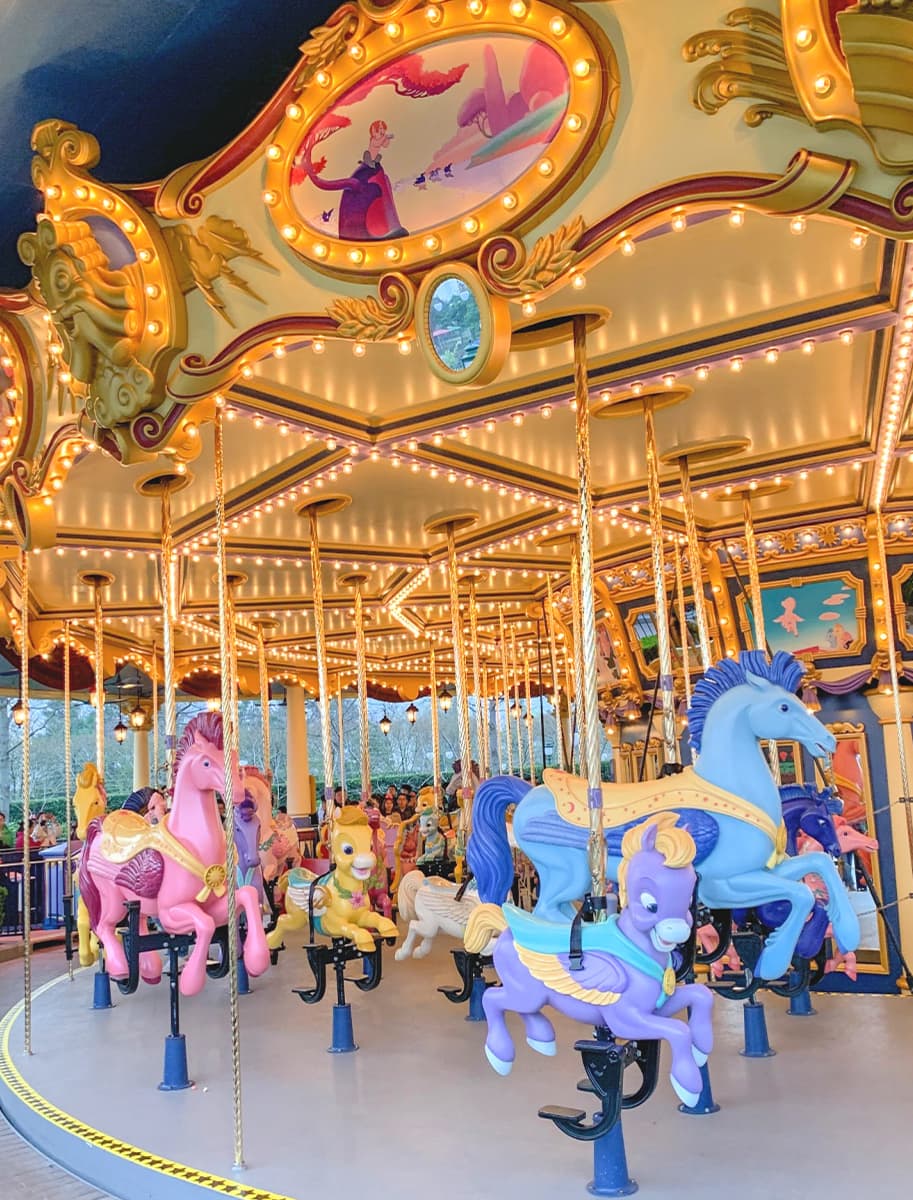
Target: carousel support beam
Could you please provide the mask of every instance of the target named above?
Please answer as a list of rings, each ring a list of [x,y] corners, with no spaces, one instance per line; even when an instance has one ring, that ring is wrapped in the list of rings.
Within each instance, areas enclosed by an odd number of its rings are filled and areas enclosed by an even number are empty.
[[[506,748],[506,756],[507,774],[513,775],[513,760],[510,730],[509,707],[510,702],[509,693],[509,676],[507,647],[503,604],[499,603],[498,607],[499,621],[499,634],[501,658],[503,703],[504,715],[503,725],[504,741]],[[502,773],[504,769],[504,763],[501,757],[501,748],[500,735],[502,727],[500,719],[498,723],[499,739],[499,763]]]
[[[100,778],[104,780],[105,758],[104,720],[105,716],[103,611],[102,590],[114,582],[114,576],[107,572],[86,571],[78,574],[77,579],[91,591],[93,597],[94,617],[94,663],[96,704],[95,719],[96,765]]]
[[[273,776],[271,764],[270,689],[266,635],[277,628],[277,622],[271,618],[260,618],[254,621],[257,637],[258,679],[260,702],[261,728],[263,767],[271,786]]]
[[[475,724],[477,759],[481,776],[485,778],[488,774],[487,765],[487,740],[485,726],[485,710],[483,702],[483,687],[478,638],[478,611],[475,579],[470,579],[469,584],[469,608],[473,690],[476,702],[475,711]]]
[[[149,741],[149,731],[146,727],[133,730],[133,790],[148,786],[150,782]]]
[[[309,767],[308,736],[305,693],[302,686],[286,683],[287,728],[286,732],[287,810],[290,816],[302,816],[312,813],[311,780]]]
[[[543,603],[543,609],[549,645],[549,653],[556,722],[556,737],[558,760],[558,769],[565,770],[566,766],[564,742],[564,734],[562,726],[560,690],[558,667],[557,647],[554,623],[554,601],[550,577],[547,573],[547,599]]]
[[[512,712],[517,746],[517,759],[518,773],[522,779],[524,773],[524,763],[523,746],[520,721],[521,713],[519,698],[519,668],[515,627],[511,626],[511,649],[512,699],[510,710]]]
[[[578,769],[581,774],[586,774],[586,707],[584,698],[582,614],[581,609],[581,584],[579,550],[576,538],[571,545],[570,587],[572,607],[573,668],[574,676],[574,722],[571,726],[571,758],[573,771],[574,749],[573,729],[575,724],[577,731],[577,761]],[[570,705],[568,719],[570,724]]]
[[[345,751],[345,736],[342,673],[337,676],[337,739],[338,747],[339,779],[344,801],[347,795],[347,785]]]
[[[532,786],[536,786],[536,779],[534,757],[533,722],[531,704],[531,690],[529,660],[528,653],[524,657],[524,683],[526,706],[525,718],[527,735],[529,762],[529,781]]]
[[[22,826],[24,830],[22,884],[23,938],[24,1049],[27,1055],[32,1054],[32,957],[31,934],[31,853],[29,830],[30,824],[30,652],[29,629],[30,604],[29,551],[24,547],[20,553],[20,700],[23,711],[22,734]]]

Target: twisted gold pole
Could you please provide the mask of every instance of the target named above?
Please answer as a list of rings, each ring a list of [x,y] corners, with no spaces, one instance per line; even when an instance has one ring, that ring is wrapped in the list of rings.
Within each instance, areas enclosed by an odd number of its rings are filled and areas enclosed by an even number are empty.
[[[574,541],[571,546],[570,585],[572,604],[572,624],[574,679],[574,713],[577,730],[577,768],[580,774],[585,774],[586,712],[584,701],[583,658],[581,600],[580,584],[581,580],[577,545]],[[574,753],[573,724],[572,727],[571,757],[573,770]]]
[[[362,800],[366,800],[371,796],[370,733],[368,711],[367,678],[367,654],[364,624],[364,609],[361,579],[355,581],[354,608],[355,612],[356,662],[359,715],[359,725],[361,760],[361,788]]]
[[[560,687],[558,673],[557,647],[555,635],[553,606],[554,602],[550,576],[546,575],[548,601],[543,605],[543,609],[549,646],[550,662],[556,721],[556,737],[558,752],[558,768],[564,771],[566,766],[564,752],[564,739],[561,720]]]
[[[167,481],[162,485],[161,498],[161,526],[160,587],[162,604],[164,715],[164,737],[166,773],[165,784],[170,793],[174,785],[173,766],[177,743],[176,687],[174,636],[174,618],[176,609],[175,582],[175,566],[173,548],[173,532],[170,485]]]
[[[533,723],[531,707],[531,691],[529,661],[528,653],[524,657],[524,684],[526,703],[525,721],[526,725],[529,760],[529,781],[532,786],[536,786],[536,778],[534,762],[534,750]]]
[[[462,616],[460,606],[458,568],[454,528],[450,523],[447,527],[447,548],[454,658],[454,675],[458,713],[458,722],[461,768],[460,772],[462,800],[460,812],[460,828],[465,837],[471,827],[471,815],[474,786],[472,767],[467,679]]]
[[[691,675],[688,636],[681,555],[676,547],[673,551],[676,581],[677,604],[682,641],[682,656],[685,699],[687,707],[690,708],[691,700]]]
[[[308,510],[310,538],[310,556],[313,590],[313,600],[315,624],[315,646],[316,650],[324,782],[325,819],[329,828],[328,845],[332,842],[334,788],[333,755],[330,700],[321,567],[317,510],[312,505]]]
[[[476,587],[475,580],[469,580],[469,609],[473,686],[473,690],[476,700],[476,736],[477,754],[480,772],[483,778],[487,776],[486,757],[485,716],[483,711],[482,694],[483,687],[480,664],[478,637],[478,621]]]
[[[441,785],[440,754],[440,735],[436,669],[435,650],[433,644],[429,648],[429,681],[431,705],[432,748],[433,758],[433,787],[436,804],[440,805],[442,796]]]
[[[270,689],[264,627],[258,623],[257,631],[258,669],[261,713],[261,724],[264,770],[269,781],[272,782],[271,755],[270,705]]]
[[[20,700],[23,710],[22,737],[22,797],[23,863],[22,886],[23,930],[24,1047],[27,1055],[32,1054],[32,977],[31,906],[30,785],[30,662],[29,623],[30,587],[28,550],[23,548],[20,553],[21,588],[20,621],[21,648],[20,655]]]
[[[909,853],[913,864],[913,814],[909,800],[910,792],[910,781],[904,736],[904,721],[902,712],[896,648],[894,603],[888,568],[884,531],[883,515],[879,506],[875,513],[878,560],[885,605],[885,624],[897,742],[902,794]]]
[[[347,782],[345,759],[344,712],[343,705],[343,685],[341,671],[337,676],[337,736],[339,767],[339,776],[344,798],[347,794],[346,780]]]
[[[745,532],[746,552],[754,631],[754,648],[766,652],[767,645],[765,620],[763,611],[762,594],[758,562],[756,538],[750,497],[745,493],[742,498],[743,519]]]
[[[103,781],[105,772],[105,743],[104,734],[105,700],[103,647],[103,615],[100,584],[96,581],[93,585],[94,603],[94,641],[96,708],[95,718],[96,746],[96,763],[99,776]]]
[[[589,397],[586,354],[586,318],[578,313],[573,320],[574,375],[575,379],[575,439],[578,476],[580,625],[582,638],[582,664],[584,735],[581,756],[586,765],[589,829],[588,855],[591,880],[591,892],[594,897],[604,897],[606,888],[605,849],[602,812],[601,759],[601,729],[598,717],[597,641],[593,552],[593,525],[589,428]],[[605,910],[597,910],[597,919],[606,917]]]
[[[237,866],[234,839],[234,786],[236,773],[239,769],[236,719],[232,685],[232,670],[230,646],[234,639],[234,627],[228,579],[225,516],[224,475],[223,410],[217,407],[214,421],[215,499],[216,551],[219,607],[221,699],[225,772],[224,788],[227,902],[229,973],[229,1006],[231,1050],[234,1152],[235,1169],[243,1168],[243,1125],[238,978]]]
[[[63,644],[64,662],[64,735],[66,826],[66,861],[65,872],[66,894],[69,902],[71,916],[75,918],[73,878],[72,827],[72,756],[70,647],[70,621],[65,619]],[[70,952],[67,966],[70,982],[74,977],[73,956]]]
[[[700,649],[702,669],[706,672],[712,664],[712,657],[706,601],[703,585],[703,572],[690,477],[690,469],[687,457],[683,456],[679,461],[679,467],[685,524],[689,567]]]
[[[153,785],[158,787],[160,783],[159,736],[158,707],[158,671],[156,655],[156,644],[154,639],[151,646],[152,670],[151,680],[152,690],[152,721],[153,743]]]
[[[678,764],[679,757],[674,708],[674,682],[667,602],[659,467],[652,400],[643,405],[648,483],[651,537],[652,568],[654,576],[654,596],[658,650],[658,664],[660,691],[662,702],[662,723],[665,763]]]
[[[511,672],[512,684],[511,688],[513,720],[517,746],[517,761],[518,773],[522,779],[524,775],[524,760],[520,721],[519,688],[519,666],[515,628],[512,624],[510,632],[511,640]]]
[[[499,603],[498,609],[499,615],[499,632],[501,653],[504,706],[504,736],[506,748],[507,773],[513,775],[513,759],[509,716],[510,692],[508,658],[503,604]]]

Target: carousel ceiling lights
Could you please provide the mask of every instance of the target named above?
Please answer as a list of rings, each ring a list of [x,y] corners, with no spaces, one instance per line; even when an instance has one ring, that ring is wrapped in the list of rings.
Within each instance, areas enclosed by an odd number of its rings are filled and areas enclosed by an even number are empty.
[[[13,706],[11,711],[11,715],[15,725],[20,727],[24,725],[26,713],[25,708],[21,700],[17,700]]]
[[[378,724],[384,737],[385,736],[389,735],[392,726],[392,722],[385,711]]]
[[[417,720],[419,713],[417,706],[413,703],[411,703],[406,710],[406,717],[410,725],[414,726]]]
[[[113,730],[113,734],[115,741],[121,744],[125,741],[129,731],[122,719],[119,719]]]

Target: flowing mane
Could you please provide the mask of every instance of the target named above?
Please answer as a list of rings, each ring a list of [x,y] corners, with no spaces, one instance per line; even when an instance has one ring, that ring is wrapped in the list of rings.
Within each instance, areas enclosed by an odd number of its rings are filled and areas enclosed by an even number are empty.
[[[741,651],[738,659],[725,659],[710,667],[693,689],[691,705],[688,712],[689,744],[696,753],[700,753],[704,724],[711,706],[728,691],[747,682],[747,673],[758,676],[793,693],[797,691],[805,671],[805,666],[792,655],[784,651],[777,651],[769,662],[763,650]]]
[[[184,730],[179,741],[175,756],[173,770],[175,779],[184,754],[193,745],[195,734],[199,735],[217,749],[223,749],[223,725],[221,713],[207,711],[196,716],[189,721]]]

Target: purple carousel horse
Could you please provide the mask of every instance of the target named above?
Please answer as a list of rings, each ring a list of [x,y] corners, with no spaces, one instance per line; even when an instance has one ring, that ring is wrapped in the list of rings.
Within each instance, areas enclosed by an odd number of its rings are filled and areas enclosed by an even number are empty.
[[[256,804],[249,791],[245,790],[242,800],[234,806],[233,818],[234,842],[237,859],[237,883],[239,887],[249,885],[255,888],[262,908],[265,901],[260,853],[261,826]]]
[[[480,953],[493,934],[498,934],[493,961],[503,985],[487,989],[482,999],[489,1027],[484,1051],[490,1064],[500,1075],[510,1072],[516,1052],[503,1015],[509,1010],[522,1015],[529,1047],[545,1055],[555,1055],[555,1029],[541,1010],[548,1005],[577,1021],[610,1029],[614,1036],[629,1039],[663,1039],[672,1050],[671,1083],[684,1105],[695,1106],[701,1089],[700,1069],[712,1051],[712,992],[702,984],[677,985],[672,951],[689,937],[692,924],[691,901],[696,884],[694,840],[686,830],[675,826],[676,814],[664,813],[631,828],[623,837],[619,884],[622,912],[603,922],[582,925],[582,961],[574,963],[569,949],[570,923],[547,922],[511,905],[480,904],[469,919],[465,936],[466,950]],[[687,1023],[672,1018],[685,1009],[690,1010]]]

